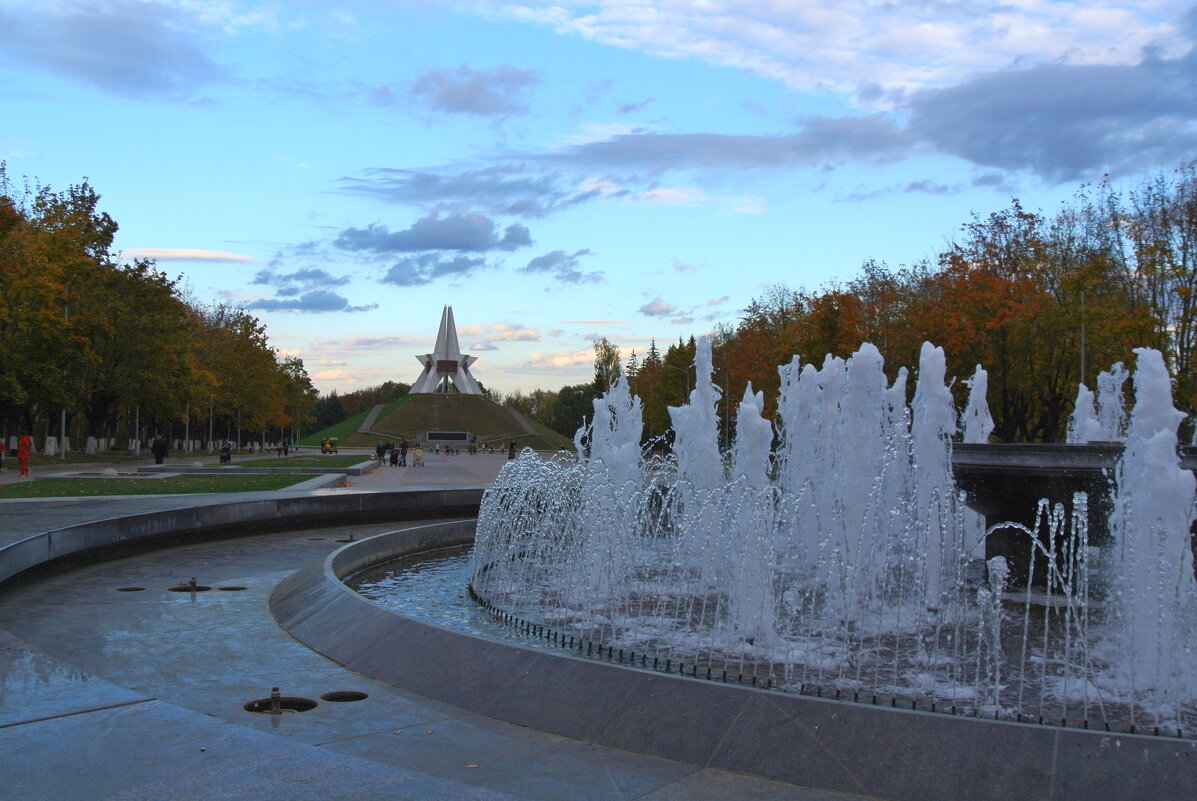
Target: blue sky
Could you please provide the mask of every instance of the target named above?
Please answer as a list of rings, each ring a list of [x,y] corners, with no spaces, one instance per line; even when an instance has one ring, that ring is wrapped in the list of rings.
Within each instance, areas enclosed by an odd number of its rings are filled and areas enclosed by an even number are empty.
[[[592,338],[606,335],[626,353],[735,322],[740,309],[774,283],[811,288],[853,277],[866,258],[899,265],[935,255],[970,216],[1006,207],[1012,197],[1047,212],[1105,173],[1124,184],[1197,155],[1197,18],[1188,2],[815,2],[804,0],[611,0],[607,2],[235,2],[231,0],[0,0],[0,155],[10,172],[61,188],[88,177],[121,227],[116,247],[184,277],[195,299],[240,304],[264,320],[277,347],[303,358],[319,389],[346,391],[388,380],[413,381],[420,369],[412,354],[430,351],[443,304],[453,304],[464,350],[480,358],[473,371],[484,384],[504,390],[558,387],[590,378]]]

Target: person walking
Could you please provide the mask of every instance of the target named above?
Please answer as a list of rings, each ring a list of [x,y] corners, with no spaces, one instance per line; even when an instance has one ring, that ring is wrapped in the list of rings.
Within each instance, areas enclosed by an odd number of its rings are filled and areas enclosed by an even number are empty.
[[[163,436],[159,435],[153,439],[150,449],[157,465],[162,465],[168,453],[169,447],[167,442]]]
[[[6,451],[6,446],[4,441],[2,437],[0,437],[0,473],[3,469],[3,458]]]
[[[399,445],[399,466],[406,467],[407,465],[407,454],[409,446],[405,438],[402,438]]]
[[[30,471],[28,463],[32,446],[32,437],[26,434],[19,437],[17,451],[19,471],[19,477],[25,477],[30,475]]]
[[[516,442],[513,440],[509,442],[509,451],[508,456],[509,460],[516,458]]]

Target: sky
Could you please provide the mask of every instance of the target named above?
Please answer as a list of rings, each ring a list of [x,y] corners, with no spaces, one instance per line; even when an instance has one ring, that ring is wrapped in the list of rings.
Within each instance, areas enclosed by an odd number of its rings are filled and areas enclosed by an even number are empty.
[[[120,226],[115,245],[126,259],[152,258],[199,302],[239,305],[262,320],[279,351],[301,357],[322,393],[417,378],[415,355],[431,351],[443,305],[452,305],[464,352],[479,357],[472,371],[486,386],[504,391],[558,388],[592,378],[593,339],[604,335],[626,355],[735,323],[742,309],[776,283],[810,290],[854,277],[869,258],[897,266],[935,257],[970,218],[1008,207],[1012,198],[1047,214],[1104,174],[1123,187],[1197,156],[1197,12],[1188,0],[1050,1],[655,0],[264,2],[223,0],[0,0],[0,155],[10,174],[60,189],[88,179]]]

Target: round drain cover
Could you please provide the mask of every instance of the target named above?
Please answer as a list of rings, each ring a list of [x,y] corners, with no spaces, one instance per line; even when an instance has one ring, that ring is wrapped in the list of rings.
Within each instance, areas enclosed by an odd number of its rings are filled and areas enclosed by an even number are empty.
[[[116,591],[121,592],[134,592],[143,591],[147,588],[138,586],[130,586],[128,587],[122,587],[116,588]]]
[[[224,591],[242,591],[248,588],[244,586],[231,585],[229,586],[225,586],[217,587],[217,590]]]
[[[320,696],[322,700],[330,702],[350,702],[363,700],[368,698],[368,694],[363,692],[355,691],[336,691],[326,693]]]
[[[184,593],[193,592],[202,592],[211,590],[212,587],[204,585],[197,585],[193,586],[185,584],[170,587],[168,590],[172,592]]]

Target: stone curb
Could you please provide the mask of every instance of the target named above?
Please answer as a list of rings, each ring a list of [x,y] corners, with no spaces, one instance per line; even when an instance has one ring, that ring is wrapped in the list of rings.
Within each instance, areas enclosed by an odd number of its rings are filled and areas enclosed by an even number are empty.
[[[320,475],[334,473],[345,475],[359,476],[377,464],[377,460],[367,460],[348,467],[256,467],[237,464],[232,464],[223,466],[207,465],[200,467],[181,465],[155,465],[138,467],[138,473],[156,473],[165,472],[175,474],[204,475],[253,474],[305,474]]]
[[[293,495],[180,508],[108,518],[39,533],[0,547],[0,584],[29,569],[54,561],[102,550],[133,547],[143,550],[164,542],[177,543],[202,538],[248,535],[265,531],[319,527],[348,521],[361,522],[476,515],[483,491],[479,488],[382,492],[330,493],[318,495]],[[331,475],[319,480],[343,481],[343,475]]]

